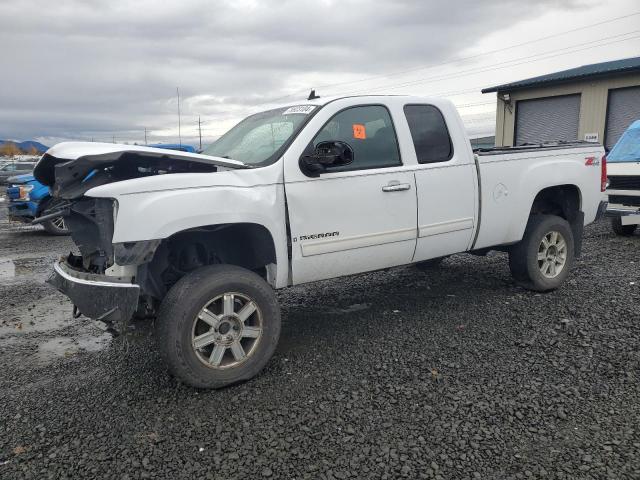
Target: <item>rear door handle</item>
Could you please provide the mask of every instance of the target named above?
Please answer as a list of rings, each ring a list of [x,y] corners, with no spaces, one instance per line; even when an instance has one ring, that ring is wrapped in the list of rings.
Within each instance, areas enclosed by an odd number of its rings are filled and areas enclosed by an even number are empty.
[[[385,192],[393,192],[409,190],[410,188],[410,184],[406,183],[391,183],[387,185],[382,187],[382,191]]]

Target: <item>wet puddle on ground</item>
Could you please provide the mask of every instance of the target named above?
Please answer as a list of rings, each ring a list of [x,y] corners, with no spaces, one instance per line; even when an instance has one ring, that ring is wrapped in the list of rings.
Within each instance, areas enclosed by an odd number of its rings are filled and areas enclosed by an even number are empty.
[[[18,258],[0,257],[0,283],[13,283],[17,281],[22,281],[34,279],[38,277],[42,280],[46,279],[48,270],[50,272],[52,260],[48,258],[38,257],[28,257]]]
[[[46,364],[61,358],[70,357],[82,352],[98,352],[108,347],[113,339],[112,335],[100,328],[96,322],[88,321],[84,318],[76,319],[72,318],[72,306],[62,295],[54,294],[42,298],[35,304],[24,305],[6,310],[2,316],[0,324],[0,349],[5,348],[18,347],[22,344],[32,344],[34,338],[36,338],[37,349],[32,358],[40,364]],[[32,333],[37,333],[40,337],[33,337]]]
[[[11,279],[15,277],[16,273],[16,269],[15,264],[13,260],[8,258],[0,258],[0,280]]]
[[[60,336],[51,338],[39,345],[36,357],[41,363],[46,363],[61,357],[69,357],[82,352],[97,352],[102,350],[108,346],[112,339],[112,335],[106,332],[100,333],[88,333],[73,337],[68,337]]]
[[[0,318],[0,335],[12,333],[47,332],[61,329],[71,325],[74,321],[72,317],[72,304],[67,299],[58,294],[54,294],[41,298],[35,303],[26,304],[10,308],[2,312],[2,318]]]

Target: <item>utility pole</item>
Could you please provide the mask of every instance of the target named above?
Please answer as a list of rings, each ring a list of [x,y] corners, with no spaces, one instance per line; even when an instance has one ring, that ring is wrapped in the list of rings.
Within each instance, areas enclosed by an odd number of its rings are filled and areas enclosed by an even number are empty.
[[[199,139],[199,150],[202,151],[202,143],[201,124],[201,120],[199,115],[198,120]]]
[[[178,87],[176,88],[177,94],[178,113],[178,117],[179,137],[179,143],[180,147],[182,146],[181,143],[181,122],[180,103],[179,89]]]
[[[147,145],[147,129],[145,126],[144,131],[144,137],[145,145]]]
[[[115,135],[113,135],[112,138],[112,143],[115,143],[113,144],[117,143],[115,141]]]

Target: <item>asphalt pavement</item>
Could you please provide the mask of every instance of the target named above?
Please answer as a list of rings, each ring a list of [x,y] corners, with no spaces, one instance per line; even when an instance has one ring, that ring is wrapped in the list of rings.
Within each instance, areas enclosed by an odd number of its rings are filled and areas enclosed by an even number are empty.
[[[445,260],[440,269],[425,273],[406,267],[286,289],[278,293],[283,306],[282,338],[275,355],[257,379],[218,391],[198,391],[181,385],[166,373],[148,329],[139,328],[135,335],[113,339],[90,319],[71,319],[71,304],[44,282],[55,258],[74,248],[69,238],[48,236],[38,228],[18,226],[0,218],[0,479],[94,478],[231,478],[336,479],[358,478],[513,479],[611,479],[640,478],[640,257],[640,234],[627,239],[614,236],[605,222],[587,227],[583,255],[563,288],[547,295],[528,292],[512,284],[505,254],[493,253],[486,257],[459,255]]]

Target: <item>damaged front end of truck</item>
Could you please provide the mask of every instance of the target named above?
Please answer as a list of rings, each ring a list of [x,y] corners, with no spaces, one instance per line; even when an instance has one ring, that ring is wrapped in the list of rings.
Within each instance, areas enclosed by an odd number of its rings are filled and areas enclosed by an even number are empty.
[[[37,221],[44,221],[51,215],[64,217],[78,251],[58,260],[48,282],[71,299],[75,312],[106,323],[116,331],[121,331],[134,314],[147,311],[151,308],[141,300],[147,296],[140,285],[138,266],[150,262],[162,241],[150,240],[137,242],[113,243],[114,227],[118,209],[118,200],[85,195],[91,189],[105,184],[152,176],[182,173],[207,173],[229,168],[244,168],[239,162],[200,155],[143,147],[75,143],[58,145],[48,151],[39,162],[34,171],[36,179],[50,188],[53,197],[61,200],[58,208]]]

